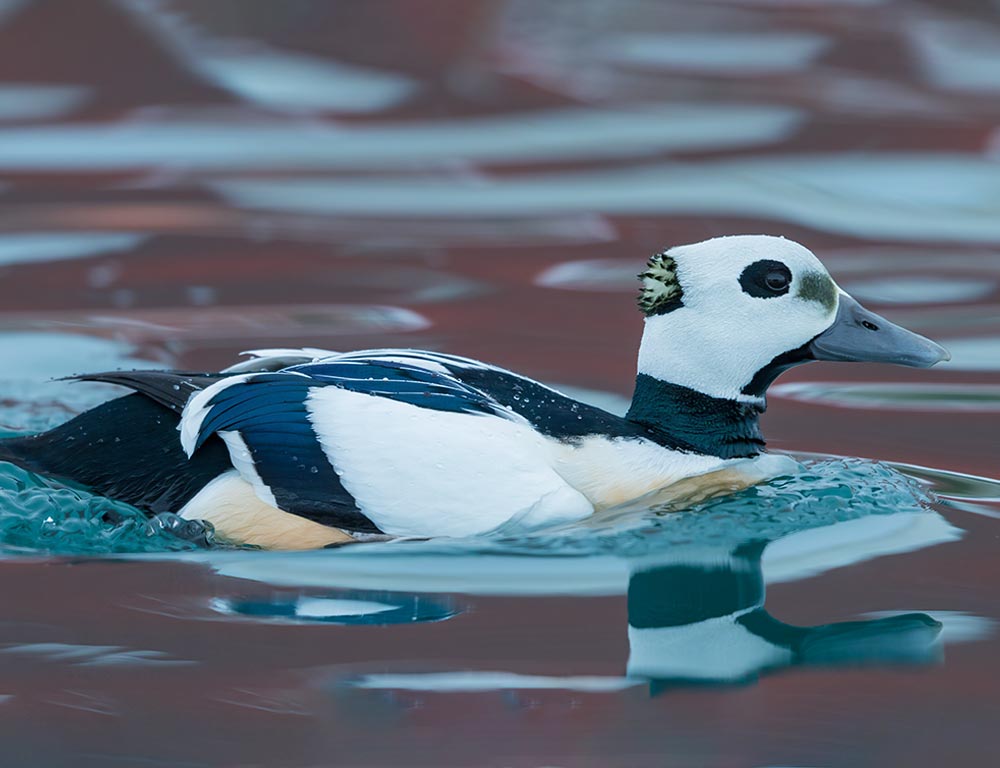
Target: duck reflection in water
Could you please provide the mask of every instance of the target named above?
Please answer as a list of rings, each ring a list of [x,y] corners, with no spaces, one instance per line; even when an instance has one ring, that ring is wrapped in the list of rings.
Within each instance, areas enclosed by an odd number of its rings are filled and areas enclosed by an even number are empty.
[[[761,674],[798,666],[835,667],[839,666],[925,664],[941,660],[943,646],[937,641],[943,624],[924,613],[909,613],[876,619],[797,627],[777,620],[765,608],[765,586],[760,558],[767,542],[753,542],[730,550],[692,549],[666,562],[638,566],[630,575],[628,588],[629,654],[627,677],[637,680],[648,679],[654,692],[676,685],[750,683]]]
[[[521,674],[517,671],[492,669],[437,671],[386,671],[357,677],[347,683],[356,688],[443,693],[547,689],[586,692],[613,692],[648,685],[652,694],[688,686],[753,684],[760,676],[796,667],[830,668],[935,664],[943,659],[942,622],[927,614],[913,612],[812,626],[795,626],[773,617],[765,607],[765,581],[794,581],[882,555],[915,550],[954,539],[958,532],[933,511],[881,514],[812,527],[808,523],[784,536],[727,538],[708,544],[696,540],[630,556],[554,557],[494,556],[479,563],[474,587],[466,570],[452,562],[448,571],[433,575],[435,557],[393,555],[389,571],[410,583],[423,582],[429,592],[518,596],[523,600],[558,595],[627,594],[629,654],[623,676]],[[328,585],[349,577],[350,563],[316,559],[317,571],[289,575]],[[476,606],[476,613],[487,614],[493,607],[487,601]],[[396,592],[398,600],[412,600],[414,595]],[[952,614],[946,611],[938,615],[947,621]],[[364,587],[355,577],[350,586]]]
[[[942,623],[925,613],[908,613],[872,619],[797,627],[774,618],[765,608],[765,587],[760,558],[767,542],[754,542],[730,550],[703,548],[688,550],[654,562],[639,562],[630,574],[627,591],[629,652],[625,677],[527,675],[497,670],[371,674],[350,682],[360,688],[452,693],[497,690],[571,690],[594,693],[619,691],[648,684],[652,695],[690,686],[753,684],[761,675],[795,667],[836,667],[922,665],[937,663],[943,659]],[[396,593],[401,601],[413,598]]]
[[[832,569],[846,570],[887,555],[898,556],[957,540],[963,533],[936,511],[924,487],[885,465],[864,461],[812,457],[792,476],[668,513],[655,498],[621,508],[585,526],[569,526],[534,536],[378,543],[304,553],[255,553],[208,551],[192,557],[208,562],[219,575],[278,589],[268,597],[248,596],[217,603],[215,609],[238,620],[326,624],[330,632],[353,633],[356,625],[424,624],[402,663],[374,656],[347,671],[342,663],[330,673],[337,684],[356,689],[445,693],[536,690],[613,692],[646,686],[654,693],[689,686],[750,684],[763,675],[799,667],[828,668],[929,665],[942,661],[945,643],[967,641],[990,631],[986,619],[937,609],[932,614],[892,611],[834,623],[797,627],[772,616],[765,606],[766,586],[796,582],[793,607],[810,600],[809,587]],[[616,596],[627,601],[628,658],[613,658],[617,674],[594,674],[594,666],[607,670],[607,655],[579,634],[620,614],[610,603]],[[463,655],[473,614],[476,636],[503,637],[501,657],[482,647]],[[521,634],[508,629],[533,617],[534,631]],[[569,662],[558,649],[577,646],[576,663]],[[460,655],[442,662],[442,642]],[[429,638],[429,656],[422,658],[420,637]],[[567,621],[560,611],[571,604],[575,619]],[[880,605],[882,609],[913,608],[909,605]],[[615,644],[615,629],[604,640]],[[523,659],[524,666],[500,659]],[[600,655],[585,661],[592,648]]]

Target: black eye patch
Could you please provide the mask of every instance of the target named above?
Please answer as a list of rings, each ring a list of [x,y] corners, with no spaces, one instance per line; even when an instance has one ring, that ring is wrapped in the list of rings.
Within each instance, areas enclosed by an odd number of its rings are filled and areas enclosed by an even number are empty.
[[[761,260],[749,265],[742,273],[739,280],[742,290],[749,295],[756,298],[773,298],[787,294],[792,280],[792,273],[785,264],[772,260]]]

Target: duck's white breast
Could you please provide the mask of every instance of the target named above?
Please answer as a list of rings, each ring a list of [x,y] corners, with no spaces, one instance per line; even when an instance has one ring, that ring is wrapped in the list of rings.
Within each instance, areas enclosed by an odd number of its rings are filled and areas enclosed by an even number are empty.
[[[795,462],[788,457],[765,454],[749,459],[723,459],[716,457],[670,450],[648,440],[633,438],[609,438],[595,435],[571,442],[553,441],[554,468],[572,486],[579,491],[599,510],[625,503],[658,491],[664,491],[656,496],[656,503],[682,499],[694,502],[718,493],[736,491],[780,474],[794,471]]]
[[[605,509],[637,498],[688,477],[714,471],[733,463],[714,457],[671,451],[649,440],[633,438],[611,438],[595,435],[571,442],[554,442],[555,469],[568,483],[582,493],[597,509]]]

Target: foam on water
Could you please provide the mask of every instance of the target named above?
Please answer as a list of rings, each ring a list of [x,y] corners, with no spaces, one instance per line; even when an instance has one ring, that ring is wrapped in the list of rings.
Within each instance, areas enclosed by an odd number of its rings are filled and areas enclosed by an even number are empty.
[[[874,515],[924,512],[934,500],[927,488],[888,466],[867,460],[850,458],[806,461],[797,474],[781,477],[735,494],[728,494],[679,510],[663,505],[647,507],[632,503],[595,517],[586,524],[516,537],[491,540],[488,546],[507,551],[571,554],[612,554],[636,558],[664,547],[695,545],[732,548],[754,541],[773,541],[793,533]]]
[[[181,551],[194,549],[195,545],[181,539],[149,522],[144,514],[131,506],[95,495],[81,489],[62,486],[5,462],[0,462],[0,553],[9,554],[93,554]]]
[[[738,493],[701,502],[681,511],[635,503],[596,516],[585,524],[518,535],[360,545],[314,554],[332,558],[407,555],[518,555],[573,556],[610,555],[635,558],[666,549],[694,545],[716,548],[733,548],[749,542],[772,541],[793,533],[874,515],[923,514],[934,499],[927,487],[883,464],[860,459],[807,460],[800,472]],[[6,552],[76,554],[172,552],[197,548],[148,522],[143,513],[127,505],[54,483],[6,463],[0,463],[0,549]]]

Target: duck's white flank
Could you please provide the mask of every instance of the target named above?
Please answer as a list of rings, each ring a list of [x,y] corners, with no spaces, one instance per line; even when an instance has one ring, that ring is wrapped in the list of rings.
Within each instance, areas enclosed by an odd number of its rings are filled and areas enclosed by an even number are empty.
[[[280,510],[259,499],[252,485],[244,480],[235,469],[218,476],[208,484],[180,510],[180,516],[190,520],[206,521],[212,524],[218,536],[224,540],[268,548],[288,550],[303,550],[320,548],[330,544],[350,542],[354,538],[341,531]]]
[[[508,522],[525,528],[580,520],[593,513],[593,505],[554,470],[551,443],[522,419],[511,420],[497,416],[437,411],[334,387],[314,388],[306,402],[310,420],[323,448],[346,490],[354,497],[359,508],[385,533],[400,536],[464,536],[489,532]]]

